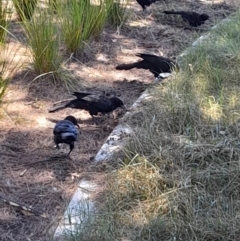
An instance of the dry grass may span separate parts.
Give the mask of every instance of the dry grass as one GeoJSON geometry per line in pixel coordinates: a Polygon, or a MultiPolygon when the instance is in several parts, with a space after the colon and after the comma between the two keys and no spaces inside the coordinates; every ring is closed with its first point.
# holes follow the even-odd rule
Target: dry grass
{"type": "Polygon", "coordinates": [[[105,179],[106,190],[97,199],[99,211],[90,217],[82,232],[72,236],[72,240],[197,240],[238,240],[240,232],[239,227],[240,200],[239,189],[240,178],[239,151],[239,114],[240,110],[238,94],[240,90],[239,68],[240,36],[240,12],[231,21],[222,24],[211,32],[210,38],[204,41],[182,57],[181,64],[184,71],[163,84],[151,88],[150,92],[153,97],[143,102],[141,108],[131,116],[124,119],[134,131],[134,135],[129,142],[122,156],[114,160],[116,169],[108,174],[105,179]]]}
{"type": "MultiPolygon", "coordinates": [[[[1,240],[37,240],[41,241],[50,240],[56,226],[80,179],[87,177],[91,179],[104,173],[105,168],[95,167],[90,161],[114,127],[123,113],[117,112],[117,119],[107,119],[99,116],[99,126],[94,126],[89,115],[83,111],[67,109],[54,114],[49,114],[48,109],[54,102],[70,97],[66,88],[57,81],[37,76],[29,66],[32,57],[23,32],[18,23],[13,18],[9,30],[13,36],[8,36],[8,44],[19,46],[20,50],[14,57],[15,63],[25,62],[28,67],[15,75],[6,92],[0,111],[0,185],[0,194],[5,197],[34,208],[47,214],[47,218],[26,215],[15,208],[1,202],[0,212],[1,216],[0,222],[1,240]],[[50,159],[61,153],[53,148],[52,129],[55,122],[70,114],[76,116],[82,129],[80,141],[76,145],[71,161],[60,159],[50,159]],[[13,40],[14,35],[19,40],[17,44],[13,40]],[[27,170],[23,176],[18,175],[27,170]]],[[[119,29],[109,27],[104,29],[101,37],[89,43],[81,54],[72,59],[64,56],[64,66],[78,82],[87,83],[76,90],[87,90],[115,92],[129,108],[143,90],[152,82],[153,76],[146,71],[135,70],[129,71],[115,71],[115,65],[125,62],[130,62],[137,59],[134,55],[139,52],[149,52],[174,58],[198,36],[201,32],[170,26],[160,18],[162,8],[169,8],[164,3],[160,2],[143,13],[135,1],[132,6],[134,12],[130,21],[119,29]]],[[[130,236],[139,240],[152,234],[149,230],[157,231],[153,227],[158,223],[158,213],[163,214],[161,222],[165,223],[170,211],[168,204],[169,200],[177,197],[179,186],[178,179],[174,180],[178,166],[183,166],[178,155],[170,157],[167,163],[164,157],[168,155],[167,150],[172,153],[176,145],[180,152],[185,149],[179,147],[166,137],[162,142],[169,149],[162,150],[155,133],[155,124],[166,124],[157,120],[162,112],[153,119],[150,115],[143,123],[147,128],[151,124],[152,131],[150,136],[140,136],[141,144],[147,151],[148,155],[140,151],[134,159],[136,143],[132,143],[130,150],[122,161],[123,165],[119,167],[118,184],[112,181],[115,176],[109,176],[108,180],[120,193],[116,195],[107,194],[120,205],[106,207],[116,216],[108,215],[103,219],[97,215],[102,224],[96,226],[94,235],[98,234],[104,240],[113,240],[117,237],[130,236]],[[125,194],[126,183],[121,181],[120,177],[126,176],[128,172],[127,185],[133,183],[125,194]],[[138,186],[143,178],[146,182],[152,179],[152,186],[138,186]],[[151,148],[145,148],[148,141],[155,143],[154,156],[151,148]],[[125,200],[129,197],[133,197],[133,203],[129,202],[128,206],[121,202],[124,196],[125,200]],[[132,225],[134,233],[130,233],[127,227],[132,219],[137,226],[132,225]],[[154,212],[156,214],[150,221],[144,217],[148,217],[154,212]],[[126,225],[119,226],[125,217],[127,217],[126,225]],[[154,160],[159,164],[162,159],[162,166],[156,166],[154,160]],[[155,197],[149,203],[147,196],[155,197]],[[159,188],[151,189],[159,184],[159,188]],[[167,197],[168,188],[171,193],[167,197]],[[138,205],[140,200],[143,206],[138,205]],[[160,171],[162,176],[157,176],[160,171]],[[119,211],[124,211],[120,216],[119,211]]],[[[197,8],[206,10],[212,14],[213,20],[205,24],[207,29],[225,16],[217,13],[225,12],[227,16],[231,11],[235,11],[231,1],[223,6],[209,5],[200,2],[196,3],[197,8]]],[[[177,144],[179,139],[184,143],[184,138],[180,139],[177,127],[173,136],[177,144]]],[[[173,3],[169,0],[170,8],[173,4],[177,8],[178,2],[173,3]]],[[[191,9],[190,2],[186,2],[184,6],[191,9]]],[[[62,152],[66,153],[68,146],[63,146],[62,152]]],[[[158,227],[158,230],[166,230],[166,226],[158,227]]],[[[138,114],[142,120],[144,111],[138,114]]],[[[140,122],[136,120],[136,129],[140,122]]],[[[108,170],[112,170],[112,166],[108,166],[108,170]]],[[[231,98],[231,104],[236,99],[231,98]]],[[[173,23],[174,19],[168,22],[173,23]]]]}

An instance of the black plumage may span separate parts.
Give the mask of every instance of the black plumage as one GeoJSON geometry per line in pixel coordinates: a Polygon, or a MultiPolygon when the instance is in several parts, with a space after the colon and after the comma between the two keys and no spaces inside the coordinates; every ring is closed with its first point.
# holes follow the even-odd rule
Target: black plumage
{"type": "Polygon", "coordinates": [[[59,145],[60,143],[64,143],[69,144],[70,148],[70,150],[66,157],[68,157],[74,148],[74,142],[77,141],[79,133],[75,126],[79,126],[77,127],[80,128],[75,117],[71,116],[67,116],[64,120],[57,122],[57,123],[54,128],[53,132],[54,136],[54,141],[58,149],[59,149],[59,145]]]}
{"type": "Polygon", "coordinates": [[[206,14],[200,14],[196,12],[179,11],[164,11],[165,14],[176,14],[181,15],[181,16],[185,22],[188,22],[190,26],[196,27],[201,25],[204,24],[205,21],[209,19],[209,16],[206,14]]]}
{"type": "Polygon", "coordinates": [[[74,92],[73,95],[78,98],[73,100],[58,104],[51,109],[50,108],[49,112],[53,112],[66,108],[70,108],[83,109],[88,111],[91,116],[96,115],[99,113],[104,113],[102,114],[108,113],[114,110],[119,107],[125,109],[125,107],[123,103],[119,98],[115,97],[108,97],[102,94],[100,95],[90,93],[78,92],[74,92]]]}
{"type": "Polygon", "coordinates": [[[160,1],[158,0],[135,0],[137,1],[140,6],[141,4],[141,7],[143,8],[143,12],[146,8],[146,6],[150,6],[151,4],[157,2],[155,1],[160,1]]]}
{"type": "Polygon", "coordinates": [[[159,56],[148,54],[143,54],[142,53],[135,55],[137,56],[143,59],[143,60],[136,62],[128,64],[122,64],[117,66],[116,69],[119,70],[129,70],[133,68],[146,69],[153,73],[155,77],[159,77],[159,74],[164,73],[171,73],[173,68],[176,67],[176,63],[170,59],[159,56]]]}

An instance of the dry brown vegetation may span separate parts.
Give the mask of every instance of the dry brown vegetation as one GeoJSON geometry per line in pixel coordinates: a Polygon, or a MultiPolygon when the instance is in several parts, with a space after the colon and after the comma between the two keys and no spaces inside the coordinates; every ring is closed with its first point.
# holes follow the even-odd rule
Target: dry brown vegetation
{"type": "Polygon", "coordinates": [[[183,70],[165,82],[148,89],[149,95],[132,115],[125,116],[122,121],[128,124],[132,130],[133,134],[122,154],[108,164],[115,169],[109,172],[105,179],[106,189],[96,200],[98,204],[98,212],[89,215],[89,221],[82,231],[72,236],[69,240],[178,240],[238,240],[239,234],[239,143],[239,115],[240,111],[239,92],[239,74],[240,58],[239,29],[240,16],[239,12],[229,21],[225,21],[212,31],[208,37],[191,49],[183,56],[178,58],[183,70]]]}
{"type": "MultiPolygon", "coordinates": [[[[109,134],[117,124],[119,119],[123,114],[120,110],[116,112],[116,118],[99,117],[99,125],[94,125],[89,115],[83,111],[67,109],[55,114],[49,114],[47,110],[53,103],[62,99],[69,98],[70,94],[64,85],[50,77],[36,79],[37,75],[33,71],[30,64],[31,58],[24,33],[17,20],[13,18],[9,30],[18,40],[8,35],[8,45],[14,48],[14,59],[15,63],[22,62],[22,68],[15,76],[8,88],[0,110],[0,181],[1,185],[0,195],[13,201],[32,207],[42,213],[46,213],[46,218],[20,212],[17,208],[1,202],[0,211],[0,226],[1,240],[50,240],[58,222],[80,179],[84,177],[95,179],[101,174],[91,161],[109,134]],[[72,161],[61,158],[55,159],[50,157],[57,156],[59,151],[53,148],[52,129],[56,121],[61,119],[69,114],[74,115],[79,121],[82,130],[81,137],[72,155],[72,161]]],[[[170,1],[159,2],[149,8],[143,14],[140,7],[134,1],[130,6],[133,10],[133,14],[127,24],[118,29],[111,27],[106,27],[100,37],[88,44],[82,53],[75,57],[70,59],[66,56],[65,68],[70,71],[72,76],[81,82],[81,90],[87,90],[115,92],[129,108],[141,93],[153,80],[152,75],[146,71],[136,70],[125,72],[116,72],[115,66],[121,63],[136,60],[135,54],[141,52],[147,52],[166,56],[174,59],[200,35],[218,22],[232,13],[237,9],[234,1],[217,2],[211,3],[207,1],[170,1]],[[164,9],[180,9],[195,10],[199,12],[205,12],[211,16],[211,21],[207,22],[199,31],[182,27],[187,25],[180,21],[175,27],[176,18],[166,17],[160,12],[164,9]]],[[[176,163],[171,160],[170,166],[166,164],[169,180],[166,184],[175,187],[175,175],[170,174],[182,163],[176,163]]],[[[158,174],[160,170],[152,168],[151,173],[148,168],[145,175],[147,179],[158,174]]],[[[168,211],[168,207],[163,204],[167,201],[163,197],[155,201],[163,206],[163,214],[168,211]]],[[[189,166],[196,164],[191,162],[193,154],[186,149],[180,149],[176,155],[185,151],[189,156],[189,166]]],[[[198,153],[208,153],[208,149],[204,146],[197,146],[198,153]]],[[[136,177],[138,169],[128,171],[130,179],[136,177]]],[[[172,151],[176,148],[173,142],[169,147],[174,159],[178,159],[172,151]]],[[[199,178],[210,182],[202,172],[199,168],[199,178]]],[[[184,214],[187,208],[185,203],[179,203],[184,214]]],[[[133,188],[137,193],[139,187],[138,178],[133,188]]],[[[145,166],[150,164],[140,157],[140,162],[145,166]]],[[[207,164],[199,159],[199,163],[203,167],[207,164]]],[[[167,182],[159,177],[157,181],[162,183],[167,182]]],[[[146,190],[146,195],[150,195],[153,190],[146,190]]],[[[152,207],[146,202],[146,211],[152,207]]],[[[211,169],[209,168],[207,173],[211,178],[211,169]]],[[[201,189],[197,187],[195,191],[200,193],[201,189]]],[[[64,147],[62,152],[66,152],[68,147],[64,147]]],[[[141,210],[137,210],[137,214],[141,216],[141,210]]],[[[137,220],[139,216],[136,216],[131,222],[137,220]]],[[[155,226],[154,219],[150,225],[155,226]]],[[[172,198],[176,198],[173,191],[172,198]]],[[[127,175],[123,172],[118,175],[127,175]]],[[[179,137],[175,136],[177,142],[179,137]]],[[[232,177],[228,176],[230,182],[232,177]]],[[[164,141],[168,141],[167,136],[164,141]]],[[[183,182],[183,186],[188,184],[183,182]]],[[[139,198],[144,200],[144,196],[139,198]]]]}

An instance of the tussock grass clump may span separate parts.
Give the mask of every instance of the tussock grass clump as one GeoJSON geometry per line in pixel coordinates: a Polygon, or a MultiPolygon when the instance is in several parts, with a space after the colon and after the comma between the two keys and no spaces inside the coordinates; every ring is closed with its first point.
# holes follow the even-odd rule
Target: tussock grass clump
{"type": "Polygon", "coordinates": [[[53,0],[49,0],[48,2],[50,9],[54,12],[52,13],[57,13],[58,7],[59,9],[59,3],[60,5],[62,1],[53,0]]]}
{"type": "Polygon", "coordinates": [[[60,20],[61,22],[61,30],[63,38],[64,41],[68,51],[71,53],[76,53],[76,51],[83,45],[82,40],[83,22],[83,18],[85,11],[86,2],[82,1],[78,2],[77,0],[73,0],[72,2],[67,5],[69,6],[62,5],[60,10],[62,17],[60,20]]]}
{"type": "Polygon", "coordinates": [[[3,55],[4,57],[2,48],[0,45],[0,51],[1,55],[0,62],[0,101],[1,101],[4,94],[6,90],[7,86],[10,81],[11,80],[7,77],[9,76],[4,76],[4,73],[7,72],[7,68],[6,66],[7,64],[5,58],[4,59],[3,55]]]}
{"type": "Polygon", "coordinates": [[[106,0],[109,6],[107,17],[107,20],[110,25],[115,26],[120,26],[124,24],[129,18],[131,14],[129,9],[128,8],[128,0],[127,1],[117,0],[118,1],[110,0],[106,0]]]}
{"type": "Polygon", "coordinates": [[[9,19],[11,19],[11,14],[9,14],[9,1],[4,1],[0,0],[0,104],[3,97],[10,82],[16,73],[21,67],[21,64],[14,61],[14,58],[18,51],[18,48],[14,48],[12,44],[7,44],[6,41],[7,33],[11,34],[14,37],[9,31],[8,29],[9,19]]]}
{"type": "Polygon", "coordinates": [[[16,74],[16,73],[20,71],[20,70],[24,64],[24,62],[16,62],[15,59],[14,59],[17,54],[19,50],[19,48],[11,44],[3,44],[5,45],[0,45],[0,105],[1,103],[2,98],[3,98],[9,84],[13,78],[16,74]]]}
{"type": "Polygon", "coordinates": [[[66,5],[62,4],[60,11],[61,18],[60,23],[61,21],[61,28],[63,39],[68,51],[75,54],[85,46],[83,45],[92,38],[96,37],[100,34],[102,30],[106,20],[107,8],[103,1],[97,1],[97,4],[93,4],[88,0],[83,1],[73,0],[66,5]]]}
{"type": "Polygon", "coordinates": [[[3,0],[0,0],[0,44],[1,44],[5,43],[7,30],[8,24],[7,18],[8,14],[8,4],[9,4],[8,0],[3,2],[3,0]]]}
{"type": "Polygon", "coordinates": [[[52,19],[43,11],[29,21],[24,22],[23,25],[27,38],[28,43],[31,49],[32,54],[33,58],[33,62],[34,70],[39,74],[43,74],[47,73],[56,74],[60,68],[62,60],[59,49],[60,44],[59,33],[56,25],[52,19]]]}
{"type": "Polygon", "coordinates": [[[86,13],[84,19],[83,37],[83,41],[87,41],[100,35],[106,22],[107,10],[110,7],[102,0],[101,0],[97,3],[99,4],[92,4],[91,1],[86,1],[86,13]]]}
{"type": "Polygon", "coordinates": [[[118,160],[119,165],[115,171],[108,174],[106,180],[106,190],[99,199],[98,212],[91,220],[91,230],[86,223],[86,227],[81,234],[82,240],[199,240],[239,240],[239,230],[240,196],[239,192],[240,180],[240,167],[239,163],[240,147],[239,137],[240,129],[240,96],[240,79],[239,75],[240,69],[239,57],[240,49],[240,13],[231,19],[233,20],[221,24],[211,32],[210,37],[189,51],[181,60],[182,71],[164,84],[156,86],[149,90],[153,97],[147,99],[141,109],[124,120],[132,129],[134,133],[124,151],[124,157],[118,160]]]}
{"type": "Polygon", "coordinates": [[[13,0],[13,3],[15,7],[17,13],[21,21],[29,20],[31,19],[36,7],[38,0],[13,0]]]}

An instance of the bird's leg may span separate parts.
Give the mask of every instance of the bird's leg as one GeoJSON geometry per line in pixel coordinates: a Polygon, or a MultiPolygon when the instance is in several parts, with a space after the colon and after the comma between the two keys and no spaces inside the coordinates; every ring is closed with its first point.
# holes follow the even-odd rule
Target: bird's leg
{"type": "Polygon", "coordinates": [[[94,116],[92,115],[91,115],[93,123],[96,124],[96,120],[94,116]]]}
{"type": "Polygon", "coordinates": [[[67,153],[66,158],[71,158],[69,157],[70,155],[70,154],[74,148],[74,143],[73,141],[70,145],[70,150],[68,154],[67,153]]]}
{"type": "Polygon", "coordinates": [[[66,154],[66,158],[72,159],[70,158],[70,154],[72,151],[71,149],[67,155],[66,154]]]}

